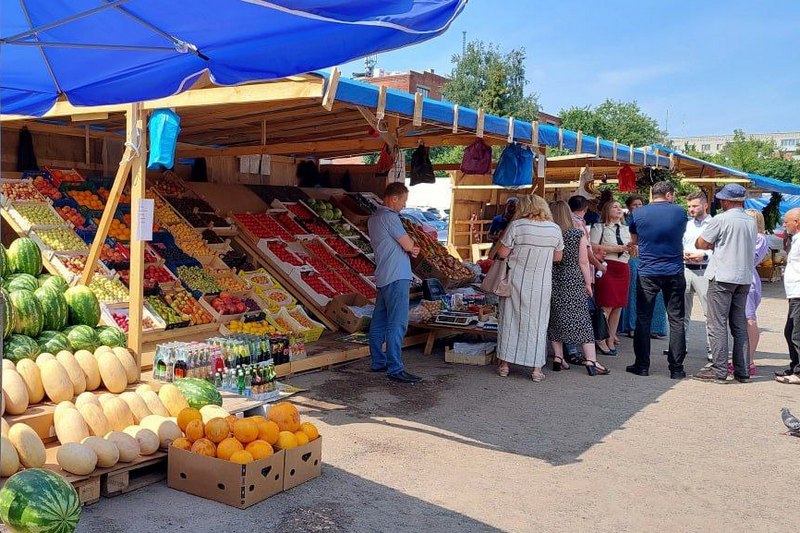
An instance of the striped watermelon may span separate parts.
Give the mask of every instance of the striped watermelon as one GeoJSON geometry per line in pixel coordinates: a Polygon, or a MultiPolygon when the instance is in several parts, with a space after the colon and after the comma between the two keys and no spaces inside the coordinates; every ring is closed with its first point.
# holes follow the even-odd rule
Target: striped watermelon
{"type": "Polygon", "coordinates": [[[100,345],[95,330],[91,327],[84,325],[77,325],[66,328],[63,332],[66,336],[73,350],[77,351],[84,349],[93,352],[100,345]]]}
{"type": "Polygon", "coordinates": [[[75,488],[61,476],[49,470],[35,468],[22,470],[10,477],[0,491],[0,518],[13,532],[38,533],[73,533],[77,527],[81,514],[81,506],[78,494],[75,488]]]}
{"type": "Polygon", "coordinates": [[[62,330],[66,325],[68,314],[68,308],[65,296],[60,290],[52,286],[48,285],[37,289],[34,293],[42,308],[44,317],[43,328],[47,330],[62,330]]]}
{"type": "Polygon", "coordinates": [[[33,276],[23,273],[13,274],[4,279],[3,286],[6,290],[10,291],[22,289],[28,290],[32,292],[39,288],[38,280],[33,276]]]}
{"type": "Polygon", "coordinates": [[[69,308],[69,315],[68,322],[72,325],[85,325],[93,328],[97,326],[100,320],[101,312],[99,302],[95,294],[88,287],[81,285],[69,288],[64,294],[69,308]]]}
{"type": "Polygon", "coordinates": [[[42,308],[34,293],[28,290],[21,289],[10,291],[10,298],[14,310],[14,333],[26,335],[30,337],[37,337],[43,328],[44,316],[42,308]]]}
{"type": "Polygon", "coordinates": [[[4,289],[2,289],[3,307],[2,325],[3,335],[3,339],[8,338],[13,332],[15,322],[14,309],[10,299],[10,294],[4,289]]]}
{"type": "Polygon", "coordinates": [[[4,278],[10,274],[10,266],[8,257],[6,249],[1,243],[0,245],[0,277],[4,278]]]}
{"type": "Polygon", "coordinates": [[[100,345],[104,345],[112,347],[127,347],[127,338],[124,332],[120,328],[112,326],[101,326],[96,328],[95,329],[100,345]]]}
{"type": "Polygon", "coordinates": [[[50,286],[59,289],[62,293],[66,291],[69,287],[69,286],[62,276],[47,274],[43,274],[38,277],[38,283],[40,287],[46,286],[50,286]]]}
{"type": "Polygon", "coordinates": [[[72,347],[66,335],[58,331],[50,331],[46,330],[41,332],[36,341],[39,345],[41,352],[55,354],[63,350],[72,351],[72,347]]]}
{"type": "Polygon", "coordinates": [[[174,381],[174,385],[178,388],[188,403],[191,408],[199,409],[210,404],[222,406],[222,397],[220,393],[213,384],[203,379],[193,378],[182,378],[174,381]]]}
{"type": "Polygon", "coordinates": [[[34,339],[23,335],[12,334],[9,338],[4,341],[3,346],[3,358],[8,359],[16,363],[24,358],[33,359],[40,353],[40,347],[34,339]]]}
{"type": "Polygon", "coordinates": [[[36,277],[41,273],[42,267],[42,259],[41,252],[37,244],[32,239],[23,237],[13,241],[9,248],[7,253],[11,270],[15,273],[26,273],[36,277]]]}

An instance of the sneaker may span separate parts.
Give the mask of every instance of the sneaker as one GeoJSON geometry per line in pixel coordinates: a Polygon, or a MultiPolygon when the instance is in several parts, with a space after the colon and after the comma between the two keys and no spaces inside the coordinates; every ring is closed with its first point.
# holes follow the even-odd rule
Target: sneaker
{"type": "Polygon", "coordinates": [[[694,379],[707,382],[726,383],[727,379],[727,376],[720,377],[714,372],[712,368],[704,368],[699,371],[692,376],[694,379]]]}

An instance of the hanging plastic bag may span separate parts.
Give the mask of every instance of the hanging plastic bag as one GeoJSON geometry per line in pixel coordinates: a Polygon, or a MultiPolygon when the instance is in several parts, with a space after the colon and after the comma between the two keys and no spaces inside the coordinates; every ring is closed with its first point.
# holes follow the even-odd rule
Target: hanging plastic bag
{"type": "Polygon", "coordinates": [[[411,161],[410,184],[412,186],[423,183],[434,183],[436,181],[432,163],[429,157],[429,151],[427,147],[421,143],[412,155],[411,161]]]}
{"type": "Polygon", "coordinates": [[[475,174],[484,175],[491,173],[492,155],[491,147],[485,144],[481,138],[476,138],[475,141],[466,148],[462,160],[460,170],[465,174],[475,174]]]}
{"type": "Polygon", "coordinates": [[[169,109],[158,109],[153,112],[149,121],[149,140],[150,142],[148,164],[147,168],[151,170],[163,170],[173,168],[178,136],[180,131],[180,117],[173,111],[169,109]]]}
{"type": "Polygon", "coordinates": [[[511,143],[502,152],[493,176],[493,184],[505,187],[520,187],[532,184],[533,176],[533,154],[529,147],[516,143],[511,143]]]}
{"type": "Polygon", "coordinates": [[[384,143],[380,153],[376,168],[376,176],[388,176],[390,170],[392,170],[394,163],[390,147],[387,143],[384,143]]]}

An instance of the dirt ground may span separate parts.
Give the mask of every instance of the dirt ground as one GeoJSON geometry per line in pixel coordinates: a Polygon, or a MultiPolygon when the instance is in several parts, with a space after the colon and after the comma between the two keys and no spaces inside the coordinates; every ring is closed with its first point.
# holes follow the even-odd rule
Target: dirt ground
{"type": "MultiPolygon", "coordinates": [[[[663,341],[654,341],[652,375],[645,378],[624,373],[624,366],[632,361],[631,341],[625,338],[620,357],[600,359],[613,370],[610,376],[589,378],[581,367],[557,374],[547,370],[547,380],[535,385],[520,368],[503,380],[491,368],[444,364],[442,345],[429,358],[410,350],[404,356],[410,370],[426,378],[420,386],[400,386],[368,371],[368,361],[294,378],[289,382],[310,391],[293,399],[320,428],[325,438],[323,476],[243,511],[174,491],[160,484],[85,508],[79,531],[107,533],[156,530],[320,532],[387,531],[797,531],[794,509],[798,492],[797,460],[800,440],[784,434],[778,410],[785,405],[800,414],[800,387],[777,384],[771,377],[787,360],[782,331],[786,307],[781,285],[765,285],[765,298],[760,312],[763,334],[758,355],[759,377],[749,384],[712,384],[669,380],[663,341]]],[[[696,371],[706,363],[702,323],[695,321],[691,331],[687,371],[696,371]]]]}

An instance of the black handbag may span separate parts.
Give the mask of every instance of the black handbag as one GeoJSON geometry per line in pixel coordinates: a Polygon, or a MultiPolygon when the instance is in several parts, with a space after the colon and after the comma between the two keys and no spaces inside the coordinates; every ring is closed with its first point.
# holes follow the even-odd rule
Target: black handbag
{"type": "Polygon", "coordinates": [[[610,333],[607,320],[603,311],[600,307],[597,306],[592,298],[587,298],[587,305],[591,313],[594,336],[596,341],[604,340],[610,338],[610,333]]]}

